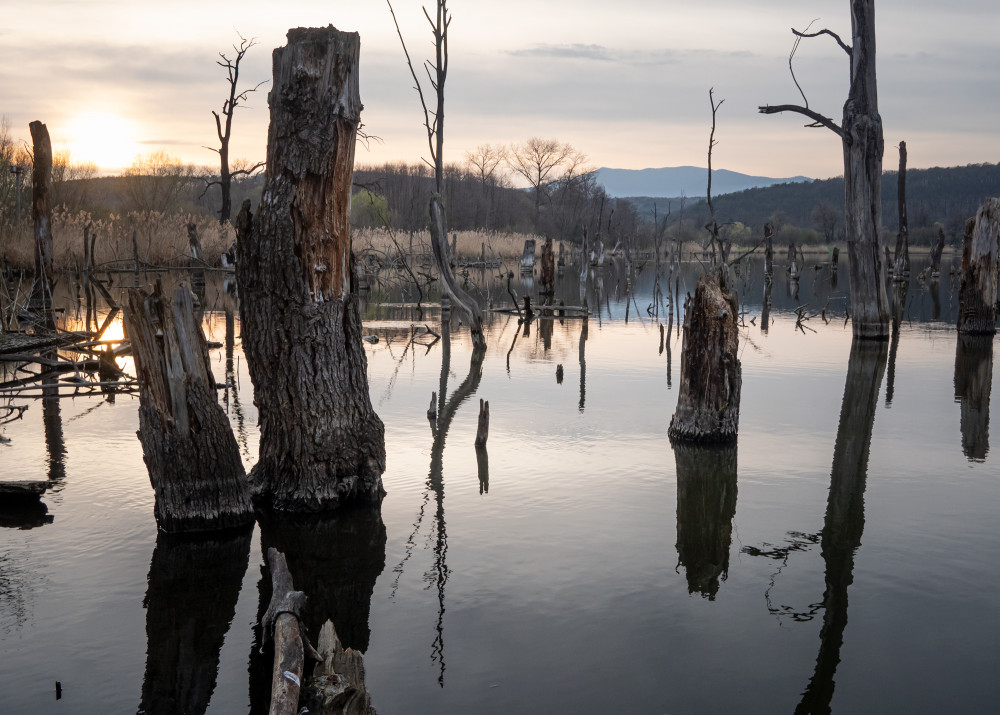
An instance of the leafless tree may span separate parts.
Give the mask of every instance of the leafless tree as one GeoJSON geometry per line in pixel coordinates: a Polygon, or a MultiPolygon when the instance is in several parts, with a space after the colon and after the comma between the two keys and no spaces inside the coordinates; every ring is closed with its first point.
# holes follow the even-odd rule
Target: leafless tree
{"type": "Polygon", "coordinates": [[[511,145],[507,160],[508,166],[517,174],[523,177],[534,191],[536,222],[540,213],[542,198],[551,183],[561,176],[558,171],[561,167],[568,168],[576,174],[587,158],[568,144],[561,143],[556,140],[533,137],[522,144],[511,145]]]}
{"type": "Polygon", "coordinates": [[[225,53],[219,52],[220,60],[215,63],[226,70],[229,89],[229,96],[224,102],[220,113],[213,111],[220,148],[204,147],[220,155],[220,178],[206,180],[205,192],[212,186],[219,185],[221,192],[220,224],[230,221],[232,208],[231,193],[232,178],[240,176],[249,176],[264,167],[264,162],[248,163],[243,161],[231,168],[229,151],[232,128],[233,114],[237,107],[244,105],[249,94],[255,91],[267,81],[258,82],[253,88],[238,91],[240,65],[245,55],[256,43],[255,38],[247,39],[237,32],[240,41],[240,45],[233,44],[234,55],[230,57],[225,53]]]}
{"type": "Polygon", "coordinates": [[[804,105],[759,106],[759,111],[764,114],[792,112],[804,115],[811,120],[809,127],[827,127],[841,138],[843,147],[845,186],[845,231],[849,260],[852,324],[854,337],[883,339],[889,336],[890,319],[887,296],[884,284],[880,233],[881,215],[881,181],[884,144],[881,118],[878,111],[876,63],[875,0],[850,0],[853,45],[849,45],[828,28],[815,32],[791,30],[796,37],[789,58],[789,68],[801,39],[829,35],[848,56],[850,73],[850,90],[843,109],[843,119],[840,125],[809,107],[805,94],[792,72],[793,80],[803,98],[804,105]]]}
{"type": "Polygon", "coordinates": [[[434,19],[424,7],[423,11],[434,37],[435,61],[424,61],[423,66],[436,99],[435,112],[429,109],[420,80],[411,60],[390,0],[387,0],[415,87],[420,99],[431,160],[426,162],[434,167],[435,189],[429,202],[430,228],[432,249],[445,291],[468,317],[474,350],[484,350],[486,346],[482,328],[481,312],[477,304],[458,284],[447,257],[447,228],[445,207],[443,203],[444,187],[444,162],[443,157],[445,116],[444,107],[445,89],[448,67],[448,31],[451,21],[447,6],[447,0],[436,0],[434,19]]]}
{"type": "Polygon", "coordinates": [[[712,184],[712,159],[713,149],[719,143],[714,138],[716,127],[716,118],[717,112],[726,99],[721,99],[717,103],[714,99],[714,88],[710,88],[709,94],[712,117],[712,122],[708,149],[707,184],[707,202],[710,213],[710,219],[705,228],[709,234],[709,243],[714,261],[716,246],[720,249],[722,262],[725,263],[728,259],[728,245],[724,245],[720,239],[719,226],[716,219],[711,190],[712,184]]]}

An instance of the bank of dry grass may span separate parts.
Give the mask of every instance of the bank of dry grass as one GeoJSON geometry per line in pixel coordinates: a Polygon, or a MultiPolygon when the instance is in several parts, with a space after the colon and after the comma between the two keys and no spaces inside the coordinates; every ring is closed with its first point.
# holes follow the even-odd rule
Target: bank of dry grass
{"type": "MultiPolygon", "coordinates": [[[[52,218],[54,268],[58,271],[76,270],[83,264],[85,227],[90,226],[90,235],[97,236],[93,243],[95,269],[102,270],[133,266],[133,232],[141,263],[155,266],[169,266],[186,265],[189,256],[187,224],[193,221],[198,227],[203,259],[210,265],[216,264],[235,239],[235,233],[230,224],[221,226],[214,218],[187,214],[135,213],[96,218],[85,212],[72,213],[55,211],[52,218]]],[[[34,266],[33,228],[29,222],[23,222],[18,227],[4,227],[4,239],[0,247],[0,262],[5,260],[15,267],[30,268],[34,266]]]]}

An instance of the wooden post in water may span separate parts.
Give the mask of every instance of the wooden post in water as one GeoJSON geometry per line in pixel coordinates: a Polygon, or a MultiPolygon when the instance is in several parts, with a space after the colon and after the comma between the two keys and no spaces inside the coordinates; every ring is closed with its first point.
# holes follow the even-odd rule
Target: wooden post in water
{"type": "Polygon", "coordinates": [[[250,523],[254,519],[249,490],[241,457],[227,417],[217,401],[215,381],[201,328],[194,318],[190,289],[183,285],[174,292],[172,299],[162,293],[159,286],[150,294],[138,289],[129,289],[124,314],[125,324],[131,342],[140,389],[139,436],[155,497],[155,518],[160,529],[170,532],[221,529],[250,523]]]}
{"type": "Polygon", "coordinates": [[[246,201],[235,223],[238,233],[236,274],[240,290],[243,343],[260,413],[260,457],[250,476],[255,495],[279,510],[325,511],[350,501],[378,503],[384,495],[381,476],[385,466],[384,428],[370,401],[359,307],[351,270],[350,199],[356,135],[362,107],[359,92],[359,36],[330,27],[290,29],[287,45],[274,51],[267,164],[262,202],[255,217],[246,201]]]}
{"type": "Polygon", "coordinates": [[[741,385],[741,366],[738,356],[737,298],[735,292],[729,290],[722,267],[719,280],[703,275],[696,285],[694,298],[686,308],[681,360],[680,387],[676,409],[667,432],[672,441],[689,442],[729,442],[737,439],[741,385]]]}
{"type": "Polygon", "coordinates": [[[962,275],[959,298],[958,332],[968,334],[996,334],[998,282],[998,261],[1000,257],[1000,198],[987,198],[977,213],[975,220],[967,222],[963,246],[962,275]]]}
{"type": "Polygon", "coordinates": [[[937,241],[932,249],[930,256],[930,275],[932,280],[938,279],[940,275],[940,263],[946,239],[945,233],[943,227],[938,226],[938,234],[937,241]]]}

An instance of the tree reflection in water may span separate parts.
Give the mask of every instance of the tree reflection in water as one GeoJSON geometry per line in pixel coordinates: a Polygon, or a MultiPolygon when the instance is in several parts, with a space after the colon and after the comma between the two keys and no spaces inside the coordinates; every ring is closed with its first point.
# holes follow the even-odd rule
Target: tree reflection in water
{"type": "Polygon", "coordinates": [[[855,339],[852,343],[831,472],[831,480],[823,529],[818,535],[790,532],[787,547],[767,548],[745,547],[742,552],[780,560],[784,569],[791,553],[806,550],[819,542],[825,567],[825,589],[822,601],[804,610],[772,606],[769,593],[774,584],[774,577],[765,596],[771,613],[798,621],[809,621],[822,610],[823,621],[820,633],[820,647],[813,673],[795,713],[830,713],[840,652],[847,623],[848,589],[853,582],[855,554],[860,545],[865,523],[864,500],[870,447],[878,399],[890,346],[884,341],[855,339]]]}
{"type": "Polygon", "coordinates": [[[960,404],[960,422],[963,452],[968,459],[975,461],[985,461],[989,450],[989,409],[992,384],[993,362],[993,335],[971,335],[959,333],[957,339],[954,382],[956,399],[960,404]]]}
{"type": "Polygon", "coordinates": [[[217,533],[187,535],[159,533],[150,566],[147,593],[143,604],[146,610],[147,656],[139,713],[148,715],[181,713],[200,714],[206,711],[216,683],[221,649],[234,615],[242,582],[249,562],[252,528],[217,533]]]}
{"type": "MultiPolygon", "coordinates": [[[[366,653],[370,639],[369,613],[375,584],[385,567],[386,531],[379,506],[348,504],[329,514],[309,515],[259,513],[262,555],[272,547],[285,555],[295,590],[303,592],[308,598],[301,618],[311,643],[316,645],[321,625],[330,619],[344,647],[366,653]]],[[[259,584],[259,608],[255,628],[255,644],[250,657],[250,692],[252,713],[267,713],[269,707],[273,652],[272,645],[264,647],[259,623],[271,598],[271,577],[264,559],[259,584]]]]}
{"type": "Polygon", "coordinates": [[[733,521],[737,500],[737,445],[702,446],[674,444],[677,484],[677,548],[679,564],[685,567],[689,593],[697,592],[710,600],[714,600],[722,581],[727,580],[733,521]]]}
{"type": "MultiPolygon", "coordinates": [[[[446,667],[444,652],[444,622],[446,585],[450,575],[447,559],[448,544],[444,508],[443,454],[448,433],[459,407],[477,392],[482,379],[485,350],[473,350],[468,374],[451,396],[447,397],[448,379],[450,372],[451,342],[449,321],[444,319],[441,328],[442,362],[436,407],[427,413],[433,438],[430,467],[423,499],[414,526],[405,545],[403,559],[393,569],[395,576],[391,594],[395,595],[405,564],[412,556],[428,503],[434,498],[433,553],[432,565],[423,579],[437,590],[438,611],[431,657],[439,666],[438,684],[443,687],[446,667]]],[[[477,452],[480,492],[489,491],[488,457],[483,449],[481,454],[477,452]]]]}

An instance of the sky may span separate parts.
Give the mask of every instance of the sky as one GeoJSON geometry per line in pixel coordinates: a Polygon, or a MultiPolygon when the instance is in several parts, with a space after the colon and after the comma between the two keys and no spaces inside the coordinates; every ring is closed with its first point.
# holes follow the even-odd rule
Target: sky
{"type": "MultiPolygon", "coordinates": [[[[713,166],[755,175],[829,177],[843,174],[840,139],[827,129],[805,128],[801,115],[761,116],[759,104],[803,103],[787,70],[793,28],[830,28],[850,43],[849,0],[502,0],[451,0],[450,61],[446,92],[445,161],[458,163],[478,145],[520,143],[533,136],[557,139],[588,155],[590,167],[639,168],[705,164],[711,118],[708,90],[725,101],[718,113],[713,166]]],[[[271,50],[284,44],[288,27],[329,25],[360,33],[364,131],[381,139],[357,150],[357,163],[417,162],[428,155],[421,110],[385,0],[239,0],[0,0],[0,110],[15,137],[28,140],[28,121],[46,122],[55,151],[68,150],[72,161],[93,161],[107,171],[129,165],[138,154],[161,150],[188,163],[211,166],[218,158],[205,146],[218,146],[211,110],[219,111],[228,90],[225,71],[214,63],[243,35],[256,41],[241,65],[241,88],[271,79],[271,50]]],[[[911,168],[1000,162],[1000,4],[993,0],[878,0],[877,13],[879,99],[885,134],[885,168],[896,166],[898,142],[905,139],[911,168]]],[[[802,41],[793,66],[812,108],[839,122],[850,76],[847,56],[828,36],[802,41]]],[[[236,114],[230,155],[253,160],[265,158],[268,82],[236,114]]],[[[432,57],[432,39],[418,0],[396,0],[393,4],[413,58],[432,57]]]]}

